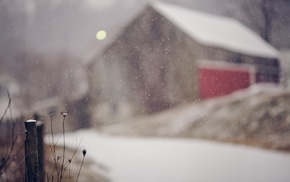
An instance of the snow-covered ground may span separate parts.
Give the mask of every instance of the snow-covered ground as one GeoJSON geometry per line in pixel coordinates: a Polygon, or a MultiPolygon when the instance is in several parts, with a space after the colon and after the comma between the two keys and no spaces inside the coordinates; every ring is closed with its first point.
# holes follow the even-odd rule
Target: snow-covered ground
{"type": "Polygon", "coordinates": [[[226,96],[186,104],[148,116],[142,116],[114,124],[102,127],[100,131],[114,135],[139,136],[178,137],[184,137],[210,139],[218,141],[237,143],[243,143],[248,145],[252,145],[269,148],[290,151],[290,92],[278,85],[268,84],[258,84],[244,90],[238,91],[226,96]]]}
{"type": "Polygon", "coordinates": [[[86,160],[93,160],[106,166],[108,177],[114,182],[205,182],[286,182],[290,181],[290,154],[267,150],[242,146],[193,139],[155,138],[140,138],[102,135],[93,130],[82,130],[80,131],[66,134],[66,143],[74,146],[82,139],[80,149],[85,148],[87,152],[86,160]]]}

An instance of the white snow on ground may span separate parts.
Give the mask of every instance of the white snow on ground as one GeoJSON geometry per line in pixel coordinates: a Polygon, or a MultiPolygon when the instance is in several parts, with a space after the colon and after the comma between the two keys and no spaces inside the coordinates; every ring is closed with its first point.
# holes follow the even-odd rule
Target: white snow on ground
{"type": "MultiPolygon", "coordinates": [[[[168,126],[163,127],[158,131],[161,135],[168,133],[174,134],[181,133],[192,125],[195,121],[203,120],[215,110],[217,106],[217,103],[223,103],[223,105],[226,105],[234,100],[249,98],[250,96],[258,95],[264,93],[281,93],[285,91],[282,87],[276,84],[254,84],[248,88],[237,91],[228,96],[215,99],[209,100],[201,105],[199,104],[193,105],[185,110],[177,117],[173,120],[168,122],[168,126]]],[[[231,113],[226,109],[219,111],[219,115],[229,116],[230,114],[234,114],[236,113],[231,113]]],[[[252,99],[250,100],[251,104],[255,104],[261,102],[261,100],[251,96],[252,99]]]]}
{"type": "Polygon", "coordinates": [[[180,139],[144,138],[136,138],[109,136],[99,134],[94,130],[84,130],[66,134],[66,142],[74,146],[82,137],[81,148],[86,148],[87,152],[87,160],[91,159],[106,166],[108,169],[109,178],[114,182],[195,182],[273,182],[286,182],[290,181],[290,154],[264,150],[256,148],[198,140],[180,139]]]}

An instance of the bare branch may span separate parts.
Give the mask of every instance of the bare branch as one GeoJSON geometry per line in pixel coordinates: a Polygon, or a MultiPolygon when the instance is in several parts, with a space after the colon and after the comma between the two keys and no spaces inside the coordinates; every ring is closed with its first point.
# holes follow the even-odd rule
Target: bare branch
{"type": "Polygon", "coordinates": [[[9,102],[8,100],[8,104],[0,120],[0,125],[1,125],[4,119],[4,118],[6,115],[11,105],[11,99],[9,91],[7,91],[9,102]]]}

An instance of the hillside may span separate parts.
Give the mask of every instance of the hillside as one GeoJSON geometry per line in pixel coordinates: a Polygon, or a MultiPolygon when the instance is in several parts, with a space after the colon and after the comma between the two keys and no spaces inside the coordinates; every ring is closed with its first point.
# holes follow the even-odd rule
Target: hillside
{"type": "Polygon", "coordinates": [[[172,109],[152,116],[140,118],[135,118],[127,122],[104,127],[101,130],[108,133],[122,135],[153,136],[186,137],[209,139],[221,141],[247,144],[282,150],[290,150],[290,98],[290,92],[274,86],[266,85],[254,86],[246,90],[240,91],[228,96],[196,103],[172,109]]]}

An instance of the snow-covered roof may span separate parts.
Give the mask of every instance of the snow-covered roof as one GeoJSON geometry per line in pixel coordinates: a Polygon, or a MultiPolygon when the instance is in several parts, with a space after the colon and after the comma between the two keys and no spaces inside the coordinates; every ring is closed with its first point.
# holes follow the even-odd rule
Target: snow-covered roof
{"type": "Polygon", "coordinates": [[[190,36],[195,40],[201,44],[206,45],[217,47],[248,55],[273,58],[278,58],[278,51],[272,46],[266,42],[258,35],[238,21],[232,18],[225,17],[214,15],[208,14],[177,6],[161,2],[153,2],[151,5],[153,8],[178,27],[190,36]]]}

